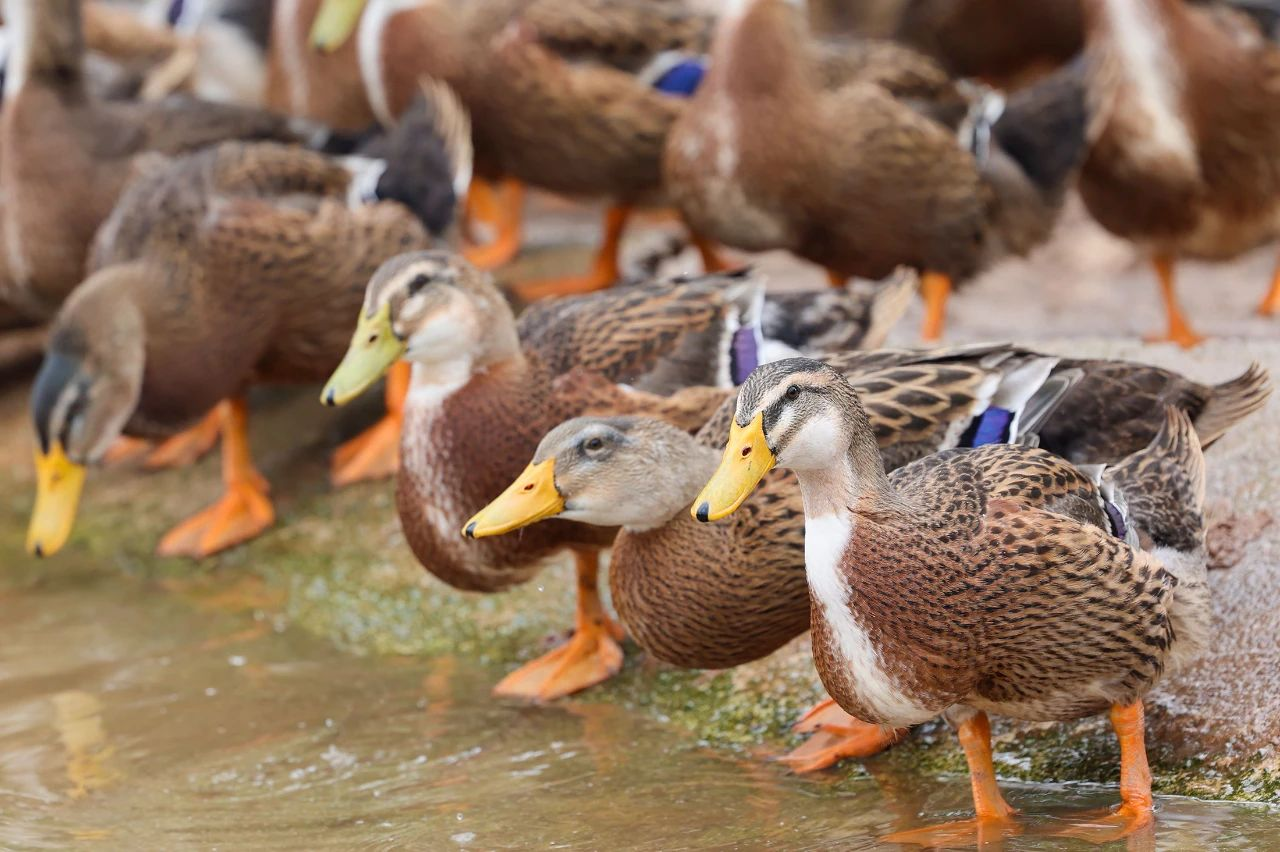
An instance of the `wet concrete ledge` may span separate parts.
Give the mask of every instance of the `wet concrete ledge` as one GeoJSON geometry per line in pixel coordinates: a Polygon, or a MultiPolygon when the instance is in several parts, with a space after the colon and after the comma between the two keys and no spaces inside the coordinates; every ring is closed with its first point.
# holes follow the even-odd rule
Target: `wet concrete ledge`
{"type": "MultiPolygon", "coordinates": [[[[280,616],[357,653],[429,655],[447,653],[511,667],[542,652],[549,637],[571,624],[572,583],[567,559],[550,565],[535,581],[506,595],[480,596],[454,592],[423,572],[404,545],[387,482],[331,491],[326,483],[325,450],[369,420],[376,398],[362,411],[328,412],[315,404],[312,392],[267,393],[254,400],[253,439],[257,461],[272,482],[280,521],[269,535],[205,563],[155,559],[150,553],[163,530],[215,498],[218,490],[216,458],[188,470],[150,474],[127,470],[95,471],[89,480],[77,530],[63,555],[40,563],[20,552],[32,489],[25,391],[14,388],[0,397],[0,496],[0,558],[7,586],[38,583],[50,573],[115,572],[124,582],[155,583],[280,616]]],[[[1158,793],[1280,803],[1280,523],[1266,524],[1280,494],[1280,402],[1273,399],[1268,408],[1214,447],[1209,456],[1209,504],[1230,569],[1215,572],[1215,646],[1195,665],[1165,685],[1149,702],[1149,745],[1158,793]]],[[[690,731],[708,744],[768,756],[793,744],[787,726],[822,693],[807,653],[807,636],[767,660],[726,672],[690,672],[661,667],[631,645],[622,675],[584,695],[583,700],[613,702],[690,731]]],[[[1104,719],[1064,725],[997,725],[1000,776],[1031,781],[1116,783],[1119,753],[1104,719]]],[[[1212,382],[1234,376],[1255,358],[1280,376],[1280,343],[1214,341],[1193,354],[1112,341],[1074,341],[1041,349],[1143,358],[1212,382]]],[[[953,737],[941,726],[928,724],[879,760],[926,775],[964,772],[964,763],[953,737]]],[[[853,760],[832,771],[841,777],[860,777],[866,770],[853,760]]]]}

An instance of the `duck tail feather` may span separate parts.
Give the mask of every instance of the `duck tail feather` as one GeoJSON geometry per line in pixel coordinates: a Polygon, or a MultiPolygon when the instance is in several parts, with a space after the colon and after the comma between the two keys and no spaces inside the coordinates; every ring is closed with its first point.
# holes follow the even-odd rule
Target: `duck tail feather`
{"type": "Polygon", "coordinates": [[[1264,406],[1270,396],[1272,389],[1269,372],[1257,362],[1252,362],[1246,371],[1236,378],[1212,387],[1206,405],[1195,420],[1195,426],[1202,447],[1206,448],[1219,439],[1234,425],[1264,406]]]}

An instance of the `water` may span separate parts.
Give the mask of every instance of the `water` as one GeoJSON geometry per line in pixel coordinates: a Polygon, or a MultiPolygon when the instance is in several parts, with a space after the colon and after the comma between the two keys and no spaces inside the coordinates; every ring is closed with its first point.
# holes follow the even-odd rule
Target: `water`
{"type": "MultiPolygon", "coordinates": [[[[174,594],[128,580],[78,577],[0,595],[0,847],[7,849],[530,849],[889,849],[875,839],[898,829],[964,816],[969,805],[967,781],[888,773],[871,761],[872,779],[795,778],[760,760],[704,750],[689,738],[615,707],[584,700],[542,708],[490,701],[487,690],[501,673],[460,659],[353,658],[284,625],[240,592],[174,594]]],[[[1156,833],[1127,841],[1135,849],[1272,849],[1280,847],[1280,811],[1170,798],[1162,801],[1156,833]]],[[[1095,850],[1098,846],[1048,836],[1071,811],[1114,803],[1115,790],[1010,787],[1007,797],[1026,814],[1023,834],[983,848],[1095,850]]]]}

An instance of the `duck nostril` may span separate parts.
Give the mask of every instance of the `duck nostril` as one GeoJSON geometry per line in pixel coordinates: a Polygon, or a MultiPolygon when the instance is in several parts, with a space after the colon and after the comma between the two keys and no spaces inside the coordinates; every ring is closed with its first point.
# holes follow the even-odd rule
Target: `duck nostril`
{"type": "Polygon", "coordinates": [[[752,447],[749,445],[743,447],[740,454],[744,458],[750,455],[752,451],[752,447]]]}
{"type": "Polygon", "coordinates": [[[525,492],[529,492],[533,490],[535,486],[534,483],[527,483],[521,490],[525,492]]]}

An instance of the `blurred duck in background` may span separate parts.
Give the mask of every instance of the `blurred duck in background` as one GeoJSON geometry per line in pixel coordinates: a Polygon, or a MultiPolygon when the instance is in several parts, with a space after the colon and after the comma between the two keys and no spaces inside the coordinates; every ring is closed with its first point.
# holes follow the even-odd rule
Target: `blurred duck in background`
{"type": "Polygon", "coordinates": [[[708,75],[669,135],[664,171],[669,192],[693,229],[730,246],[756,251],[783,248],[825,267],[834,284],[854,275],[878,280],[900,263],[921,270],[927,307],[923,338],[934,341],[943,333],[945,302],[953,284],[965,281],[1002,256],[1025,253],[1047,238],[1085,147],[1084,63],[1074,63],[1007,101],[992,92],[975,92],[958,112],[954,105],[965,90],[952,85],[935,65],[930,88],[920,86],[918,66],[933,64],[900,47],[880,49],[866,70],[826,84],[813,59],[803,15],[785,0],[734,0],[718,22],[708,75]]]}
{"type": "MultiPolygon", "coordinates": [[[[350,39],[330,50],[320,51],[311,49],[310,36],[323,0],[274,0],[266,76],[265,102],[268,107],[290,115],[319,121],[341,131],[364,131],[377,120],[370,106],[357,55],[356,40],[350,39]]],[[[401,107],[406,107],[414,92],[412,88],[406,91],[401,107]]]]}
{"type": "MultiPolygon", "coordinates": [[[[478,177],[496,180],[512,179],[567,196],[610,199],[603,245],[587,275],[518,285],[517,290],[526,300],[554,293],[584,292],[608,286],[620,277],[617,249],[634,206],[664,204],[660,160],[667,131],[684,106],[679,84],[671,82],[685,72],[699,78],[698,69],[677,69],[682,55],[704,52],[712,19],[681,0],[622,2],[615,0],[446,0],[409,4],[378,0],[327,0],[314,30],[315,42],[324,49],[338,49],[358,26],[358,49],[371,105],[382,121],[394,120],[419,74],[442,79],[457,90],[473,117],[478,177]]],[[[493,209],[498,238],[484,250],[467,252],[469,259],[488,269],[513,257],[519,245],[519,190],[504,182],[504,202],[494,203],[489,192],[476,193],[484,215],[493,209]]],[[[699,243],[711,267],[717,265],[706,243],[699,243]]]]}
{"type": "MultiPolygon", "coordinates": [[[[174,529],[159,542],[160,555],[205,556],[251,538],[267,528],[275,518],[265,481],[251,463],[244,392],[253,384],[323,380],[341,358],[368,279],[387,256],[427,246],[431,238],[423,222],[438,223],[464,188],[470,169],[469,131],[462,107],[445,87],[423,90],[432,124],[405,126],[406,140],[391,149],[413,152],[410,175],[400,176],[393,164],[365,158],[339,160],[295,146],[260,143],[225,143],[154,167],[130,186],[97,236],[87,278],[57,314],[44,363],[34,386],[32,409],[37,437],[37,498],[27,548],[40,556],[57,552],[69,536],[87,466],[99,462],[120,434],[164,439],[215,410],[222,439],[224,497],[174,529]],[[393,194],[396,180],[414,180],[415,208],[377,199],[393,194]],[[422,191],[424,161],[449,167],[436,175],[437,192],[422,191]],[[421,154],[427,139],[446,155],[433,158],[421,154]]],[[[394,471],[407,374],[387,386],[389,418],[339,450],[335,478],[344,481],[394,471]]]]}
{"type": "Polygon", "coordinates": [[[135,171],[135,158],[142,152],[181,153],[226,139],[323,140],[326,136],[313,127],[301,127],[278,116],[254,109],[177,97],[154,103],[98,100],[86,91],[80,0],[4,0],[12,45],[6,79],[6,92],[0,124],[0,180],[5,190],[1,226],[8,277],[4,297],[36,316],[50,316],[83,277],[89,245],[135,171]]]}
{"type": "MultiPolygon", "coordinates": [[[[1088,155],[1080,175],[1080,192],[1091,214],[1110,232],[1132,241],[1151,255],[1168,319],[1167,332],[1155,338],[1190,347],[1203,340],[1184,316],[1175,293],[1174,266],[1179,257],[1226,260],[1271,240],[1280,234],[1280,50],[1248,17],[1224,7],[1196,8],[1174,0],[1085,0],[1088,40],[1092,63],[1088,89],[1093,111],[1088,155]]],[[[1265,316],[1280,313],[1280,267],[1257,310],[1265,316]]]]}

